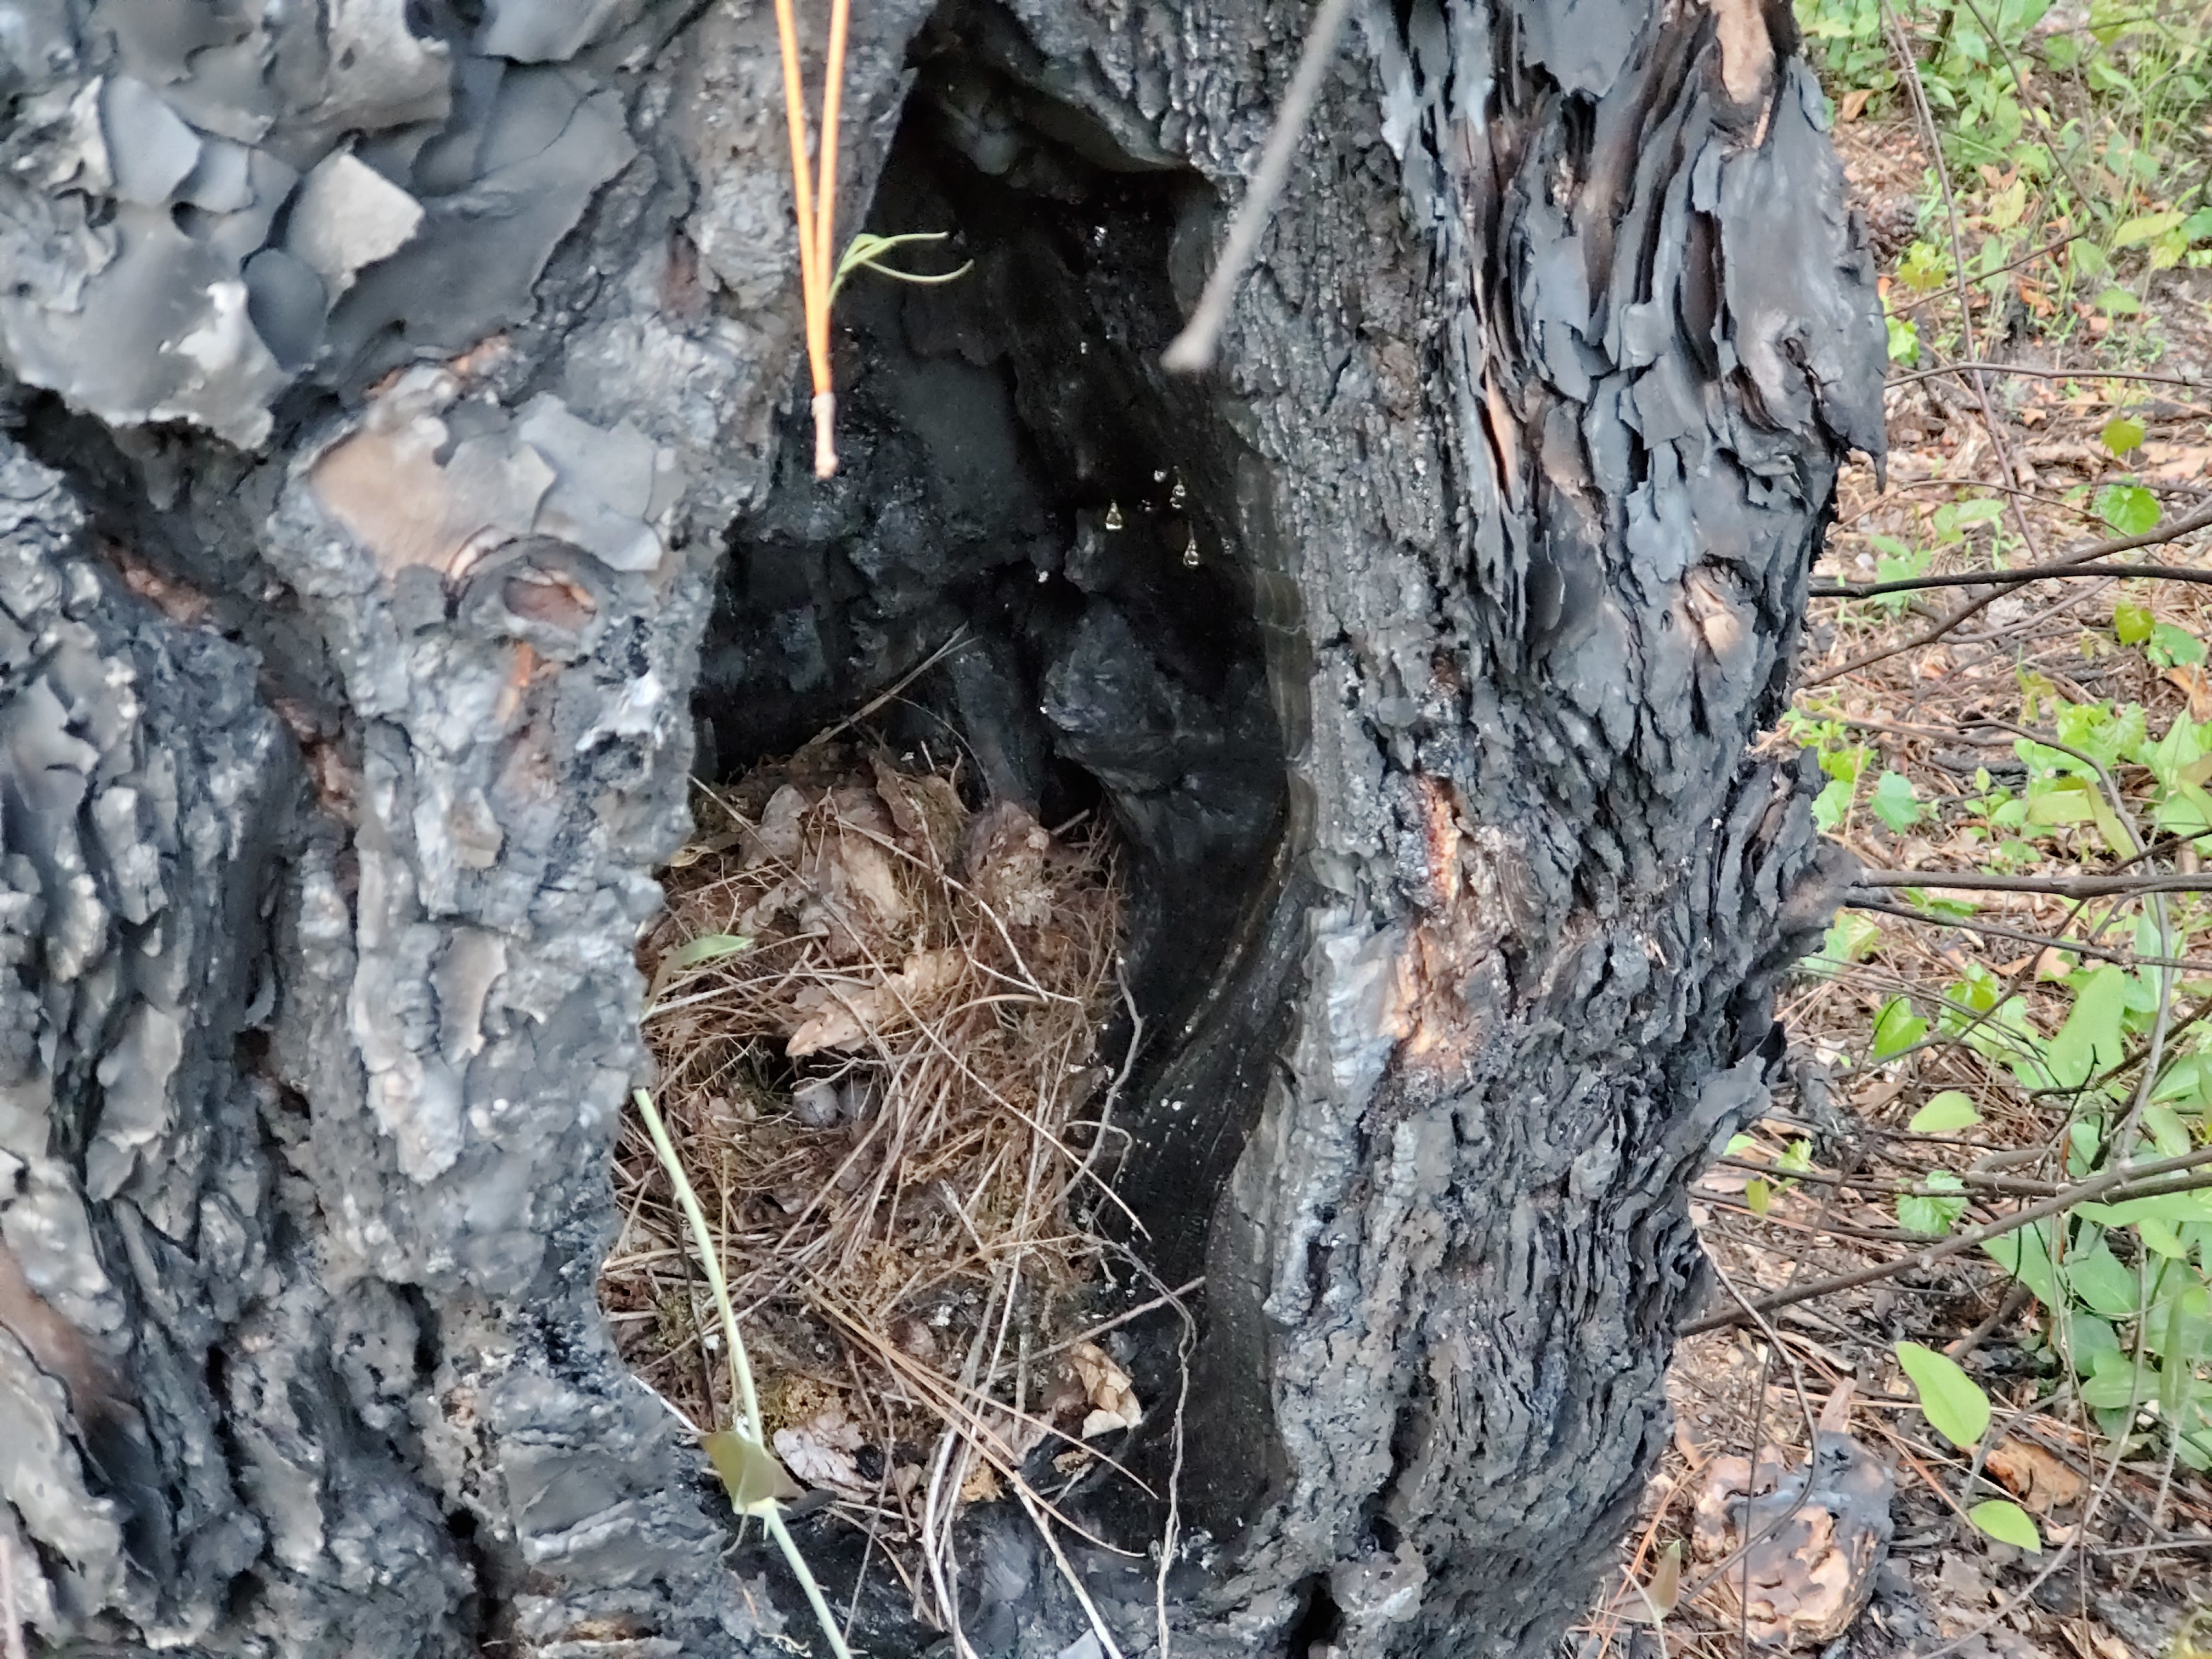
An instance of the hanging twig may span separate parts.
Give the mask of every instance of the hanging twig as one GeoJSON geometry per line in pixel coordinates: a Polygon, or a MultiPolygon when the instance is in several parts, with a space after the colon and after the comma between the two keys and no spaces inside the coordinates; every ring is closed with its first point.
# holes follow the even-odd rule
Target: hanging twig
{"type": "Polygon", "coordinates": [[[1162,364],[1174,373],[1195,374],[1211,367],[1235,292],[1255,252],[1263,228],[1286,177],[1291,160],[1336,46],[1351,0],[1321,0],[1291,85],[1285,95],[1248,191],[1233,221],[1219,258],[1186,326],[1162,353],[1162,364]]]}

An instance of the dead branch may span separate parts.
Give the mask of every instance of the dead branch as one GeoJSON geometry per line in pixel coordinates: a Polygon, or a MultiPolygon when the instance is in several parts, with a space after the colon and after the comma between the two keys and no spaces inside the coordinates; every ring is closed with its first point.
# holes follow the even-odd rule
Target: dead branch
{"type": "Polygon", "coordinates": [[[1185,328],[1162,353],[1162,365],[1176,374],[1197,374],[1212,366],[1235,291],[1257,249],[1260,236],[1285,179],[1292,154],[1316,97],[1350,6],[1350,0],[1322,0],[1308,33],[1294,76],[1279,108],[1248,192],[1239,207],[1220,257],[1185,328]]]}

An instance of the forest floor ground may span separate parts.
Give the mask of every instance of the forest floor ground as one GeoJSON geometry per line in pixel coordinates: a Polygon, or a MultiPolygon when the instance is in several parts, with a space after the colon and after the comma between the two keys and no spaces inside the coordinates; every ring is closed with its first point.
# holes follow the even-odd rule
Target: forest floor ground
{"type": "Polygon", "coordinates": [[[1818,815],[1870,872],[1786,1000],[1792,1081],[1692,1195],[1719,1285],[1668,1379],[1678,1429],[1579,1651],[1719,1655],[1787,1646],[1832,1655],[2151,1656],[2211,1652],[2212,1376],[2212,8],[2013,0],[1821,0],[1799,8],[1837,112],[1836,138],[1878,255],[1891,353],[1887,478],[1862,458],[1844,475],[1780,749],[1815,748],[1827,778],[1818,815]],[[2022,571],[2071,561],[2093,568],[2030,582],[2022,571]],[[1823,1445],[1806,1492],[1804,1447],[1823,1445]]]}

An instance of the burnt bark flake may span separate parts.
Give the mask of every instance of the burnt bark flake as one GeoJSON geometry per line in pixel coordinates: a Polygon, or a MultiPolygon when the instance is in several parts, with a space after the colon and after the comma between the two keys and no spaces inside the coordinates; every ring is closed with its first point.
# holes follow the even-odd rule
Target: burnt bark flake
{"type": "MultiPolygon", "coordinates": [[[[1359,12],[1206,382],[1170,381],[1156,358],[1193,301],[1297,55],[1310,8],[1265,0],[890,0],[858,8],[846,99],[849,224],[956,231],[969,288],[846,300],[849,477],[822,491],[791,460],[799,322],[773,19],[758,3],[87,1],[0,6],[0,1516],[27,1623],[59,1649],[257,1654],[761,1652],[808,1629],[778,1565],[734,1534],[695,1447],[615,1358],[594,1304],[613,1123],[641,1064],[631,947],[683,819],[696,723],[730,751],[858,701],[966,621],[980,646],[934,692],[1000,789],[1087,789],[1130,848],[1133,973],[1151,1030],[1122,1186],[1163,1273],[1207,1277],[1184,1443],[1185,1551],[1166,1579],[1173,1647],[1193,1655],[1540,1653],[1579,1609],[1665,1435],[1660,1373],[1701,1272],[1682,1191],[1711,1146],[1764,1099],[1779,981],[1826,920],[1843,872],[1812,832],[1809,771],[1748,753],[1780,708],[1812,559],[1846,450],[1880,451],[1880,313],[1787,8],[1740,0],[1419,0],[1359,12]]],[[[979,1650],[1060,1656],[1096,1638],[1026,1523],[980,1508],[964,1523],[963,1621],[979,1650]]],[[[1069,1501],[1129,1556],[1067,1544],[1125,1653],[1156,1650],[1152,1507],[1108,1485],[1069,1501]]],[[[1162,1486],[1178,1384],[1172,1335],[1133,1352],[1148,1425],[1127,1455],[1162,1486]]],[[[866,1607],[877,1652],[930,1646],[878,1587],[866,1607]]],[[[831,1567],[849,1534],[806,1525],[831,1567]]]]}

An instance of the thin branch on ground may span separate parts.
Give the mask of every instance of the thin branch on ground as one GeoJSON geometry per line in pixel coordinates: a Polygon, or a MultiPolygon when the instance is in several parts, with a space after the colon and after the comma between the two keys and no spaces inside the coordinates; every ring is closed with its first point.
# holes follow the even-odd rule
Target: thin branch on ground
{"type": "MultiPolygon", "coordinates": [[[[1930,628],[1904,641],[1876,649],[1804,679],[1798,689],[1809,690],[1941,640],[1963,623],[1992,604],[2009,589],[1994,586],[1989,592],[1980,595],[1938,619],[1930,628]]],[[[2212,507],[2208,507],[2135,538],[2122,538],[2103,542],[2036,567],[2045,573],[2061,573],[2072,567],[2138,548],[2164,544],[2191,531],[2212,524],[2212,507]]]]}
{"type": "MultiPolygon", "coordinates": [[[[1923,1270],[2084,1202],[2157,1195],[2176,1189],[2160,1186],[2154,1177],[2185,1172],[2212,1163],[2212,1148],[2203,1148],[2178,1158],[2137,1164],[2121,1164],[1984,1226],[1943,1239],[1909,1256],[1831,1276],[1769,1295],[1754,1304],[1761,1314],[1838,1291],[1874,1283],[1911,1271],[1923,1270]]],[[[1744,1322],[1741,1313],[1723,1311],[1686,1322],[1678,1329],[1677,1336],[1688,1336],[1744,1322]]]]}
{"type": "MultiPolygon", "coordinates": [[[[2212,961],[2148,956],[2100,946],[2081,939],[2027,932],[1978,916],[1948,917],[1870,900],[1847,900],[1844,908],[1895,917],[1931,926],[1957,929],[2071,953],[2124,967],[2150,966],[2175,968],[2193,972],[2212,972],[2212,961]]],[[[1916,882],[1899,885],[1939,884],[1916,882]]]]}
{"type": "Polygon", "coordinates": [[[2189,377],[2103,368],[2049,369],[2014,363],[1964,361],[1890,376],[1885,386],[1894,387],[1950,374],[1964,378],[1971,374],[1987,374],[2057,380],[2094,381],[2106,380],[2164,385],[2194,390],[2212,389],[2212,381],[2189,377]]]}
{"type": "Polygon", "coordinates": [[[2061,878],[1984,875],[1971,872],[1864,870],[1854,880],[1855,886],[1868,889],[1931,888],[2045,894],[2070,898],[2141,895],[2152,893],[2212,891],[2212,873],[2166,875],[2061,878]]]}

